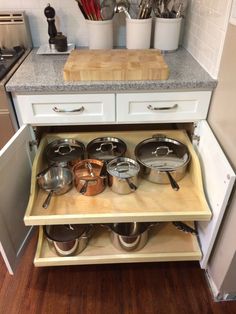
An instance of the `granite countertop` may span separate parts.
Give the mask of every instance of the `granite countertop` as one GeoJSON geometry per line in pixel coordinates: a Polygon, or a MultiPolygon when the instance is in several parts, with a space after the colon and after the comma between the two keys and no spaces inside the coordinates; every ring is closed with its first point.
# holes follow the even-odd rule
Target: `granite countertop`
{"type": "Polygon", "coordinates": [[[170,69],[170,75],[168,79],[163,81],[159,80],[145,81],[94,81],[72,82],[65,82],[63,79],[63,67],[69,55],[40,55],[36,54],[38,48],[34,48],[24,61],[6,85],[6,91],[27,93],[38,92],[52,93],[57,92],[103,92],[136,91],[144,91],[146,90],[155,91],[175,89],[192,89],[211,90],[216,87],[217,81],[210,76],[186,50],[181,48],[174,52],[165,54],[164,58],[170,69]]]}

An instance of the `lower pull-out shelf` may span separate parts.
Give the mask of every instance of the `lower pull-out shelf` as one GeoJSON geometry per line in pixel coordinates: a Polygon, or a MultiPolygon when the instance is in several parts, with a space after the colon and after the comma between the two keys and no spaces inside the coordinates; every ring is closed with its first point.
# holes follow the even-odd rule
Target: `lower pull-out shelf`
{"type": "Polygon", "coordinates": [[[171,223],[164,223],[160,226],[153,227],[149,231],[149,238],[145,247],[138,251],[129,252],[121,251],[114,247],[110,239],[109,231],[102,227],[98,226],[84,251],[75,256],[65,257],[58,256],[48,242],[44,235],[42,227],[39,227],[39,236],[38,245],[34,262],[35,266],[52,266],[75,265],[98,264],[121,263],[146,262],[181,261],[200,260],[202,256],[198,241],[195,235],[177,230],[171,223]]]}

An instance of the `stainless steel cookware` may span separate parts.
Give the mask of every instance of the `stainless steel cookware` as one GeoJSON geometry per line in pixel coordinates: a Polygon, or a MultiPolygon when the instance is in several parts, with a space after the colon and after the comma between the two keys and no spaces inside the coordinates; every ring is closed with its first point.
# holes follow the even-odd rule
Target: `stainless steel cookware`
{"type": "Polygon", "coordinates": [[[134,160],[129,158],[123,157],[119,157],[114,159],[107,164],[107,171],[109,175],[108,177],[109,187],[110,185],[112,191],[119,194],[128,194],[135,191],[138,187],[138,174],[140,170],[140,167],[138,163],[134,160]]]}
{"type": "Polygon", "coordinates": [[[73,165],[77,162],[83,159],[84,159],[85,147],[83,143],[78,141],[77,140],[68,138],[69,139],[59,139],[52,142],[47,145],[45,149],[44,154],[49,164],[56,164],[62,166],[73,165]]]}
{"type": "Polygon", "coordinates": [[[43,227],[44,233],[46,237],[49,242],[50,246],[54,247],[56,253],[60,256],[69,256],[76,255],[80,253],[85,249],[92,234],[94,229],[93,225],[76,225],[47,225],[43,227]]]}
{"type": "Polygon", "coordinates": [[[179,189],[179,185],[175,182],[180,180],[185,176],[186,170],[190,160],[190,155],[187,146],[180,142],[162,135],[157,135],[147,139],[139,143],[135,148],[135,155],[141,167],[141,173],[143,177],[149,181],[156,183],[163,184],[170,183],[173,189],[177,191],[179,189]]]}
{"type": "Polygon", "coordinates": [[[133,222],[129,223],[116,223],[103,225],[109,228],[111,232],[110,235],[111,241],[115,247],[121,250],[130,251],[137,251],[143,248],[146,244],[148,240],[148,230],[153,226],[157,224],[158,223],[144,222],[146,223],[140,222],[133,222]]]}
{"type": "Polygon", "coordinates": [[[73,184],[73,174],[68,168],[58,167],[51,167],[47,172],[42,175],[38,175],[37,177],[37,181],[40,187],[49,193],[47,197],[42,206],[44,209],[48,208],[51,198],[53,194],[59,195],[64,194],[70,190],[72,188],[73,184]]]}
{"type": "Polygon", "coordinates": [[[100,137],[95,139],[88,143],[87,148],[88,157],[91,158],[101,160],[107,162],[117,157],[119,157],[124,156],[127,149],[127,147],[125,143],[120,139],[115,137],[100,137]]]}

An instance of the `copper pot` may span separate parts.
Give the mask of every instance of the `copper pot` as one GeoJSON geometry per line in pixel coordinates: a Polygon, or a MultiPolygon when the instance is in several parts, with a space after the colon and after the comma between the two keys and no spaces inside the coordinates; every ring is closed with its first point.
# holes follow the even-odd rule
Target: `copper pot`
{"type": "Polygon", "coordinates": [[[75,165],[74,165],[73,169],[75,186],[78,192],[82,194],[87,196],[91,196],[96,195],[100,193],[105,189],[106,183],[105,177],[101,176],[101,172],[103,168],[103,162],[99,160],[93,159],[87,159],[82,161],[81,161],[75,165]]]}

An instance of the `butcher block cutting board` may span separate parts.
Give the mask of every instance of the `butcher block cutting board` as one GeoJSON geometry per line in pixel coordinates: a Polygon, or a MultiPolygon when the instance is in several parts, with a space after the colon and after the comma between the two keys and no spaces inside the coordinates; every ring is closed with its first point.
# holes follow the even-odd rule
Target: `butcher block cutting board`
{"type": "Polygon", "coordinates": [[[112,81],[123,80],[127,81],[134,80],[164,80],[168,79],[169,73],[169,69],[162,56],[159,50],[154,49],[138,50],[115,49],[113,50],[74,50],[70,53],[63,70],[64,81],[112,81]]]}

